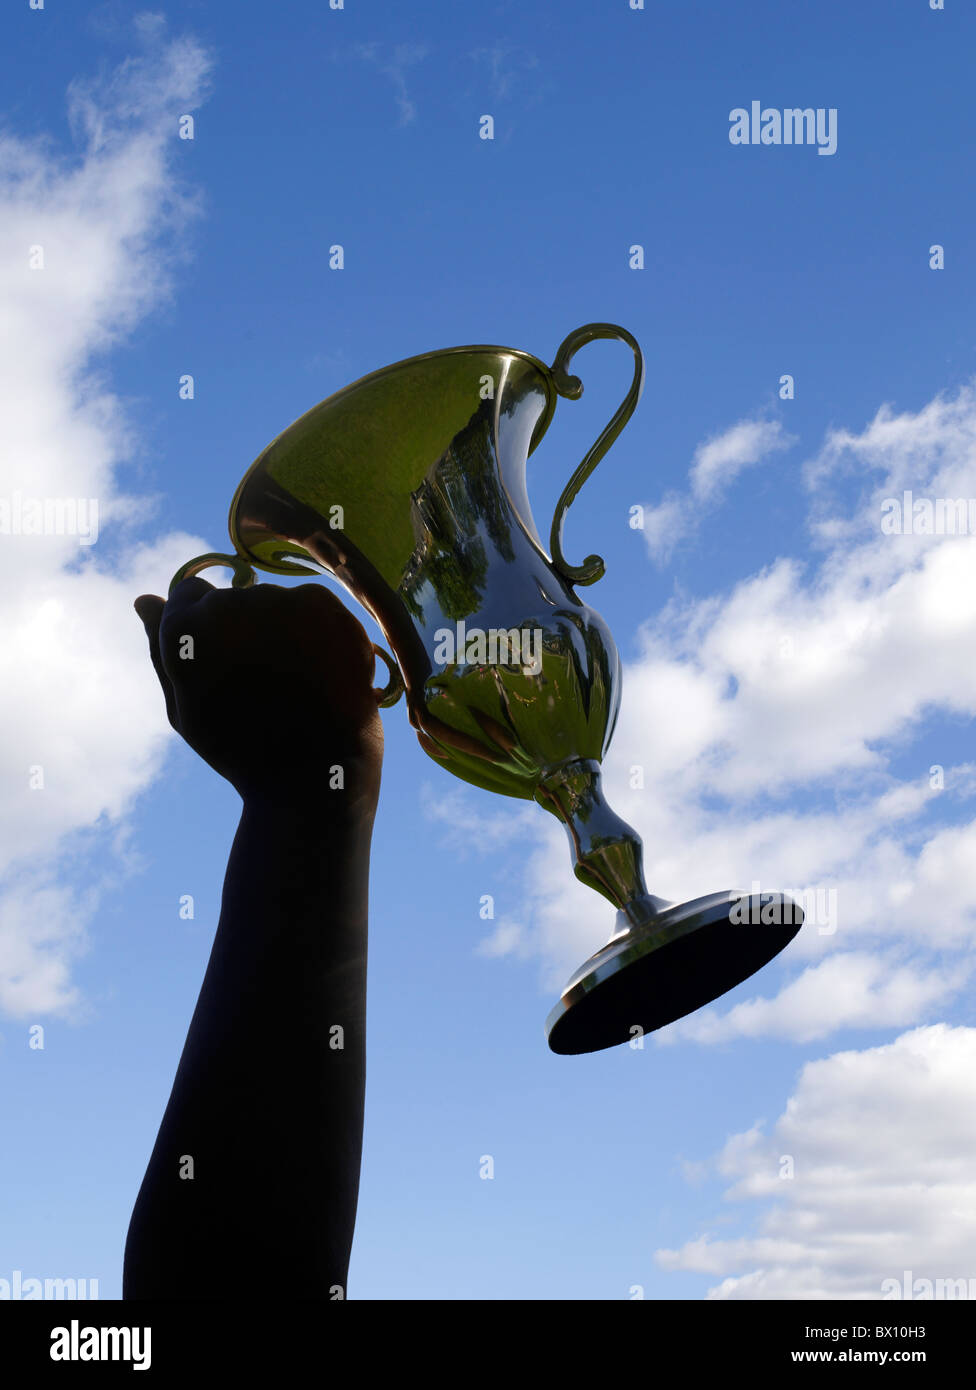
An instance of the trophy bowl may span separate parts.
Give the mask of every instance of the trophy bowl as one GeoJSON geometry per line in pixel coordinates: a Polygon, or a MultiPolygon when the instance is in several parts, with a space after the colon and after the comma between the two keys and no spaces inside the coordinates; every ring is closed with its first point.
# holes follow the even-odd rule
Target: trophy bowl
{"type": "Polygon", "coordinates": [[[673,1021],[735,987],[783,949],[799,928],[803,913],[784,895],[772,895],[775,921],[740,923],[729,914],[744,895],[727,892],[672,905],[645,890],[640,837],[605,803],[599,769],[611,738],[619,706],[622,667],[609,627],[575,592],[602,577],[605,563],[595,554],[572,566],[563,554],[562,535],[567,508],[629,419],[643,391],[644,367],[639,345],[626,328],[595,322],[565,338],[551,366],[521,350],[479,344],[426,353],[370,373],[313,407],[268,445],[244,476],[231,503],[229,529],[235,553],[203,555],[180,568],[171,585],[214,564],[230,566],[237,588],[254,584],[257,570],[283,575],[332,574],[375,619],[393,654],[374,644],[391,677],[376,699],[386,707],[404,695],[410,720],[425,751],[453,775],[492,792],[537,801],[561,821],[568,835],[576,877],[608,899],[618,911],[611,940],[573,975],[545,1026],[552,1051],[575,1054],[606,1048],[673,1021]],[[527,461],[549,427],[559,397],[579,399],[583,384],[567,370],[577,349],[597,339],[623,340],[634,353],[634,376],[622,404],[571,476],[556,506],[546,550],[534,524],[526,487],[527,461]]]}

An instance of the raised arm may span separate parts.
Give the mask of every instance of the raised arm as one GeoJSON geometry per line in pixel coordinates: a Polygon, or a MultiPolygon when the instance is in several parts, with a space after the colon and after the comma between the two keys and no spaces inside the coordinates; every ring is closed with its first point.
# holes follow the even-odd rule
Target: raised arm
{"type": "Polygon", "coordinates": [[[359,1183],[365,1078],[365,1005],[368,863],[382,757],[382,729],[371,688],[373,653],[363,628],[328,590],[315,584],[288,589],[263,584],[247,591],[217,590],[198,578],[180,584],[168,604],[151,595],[137,600],[174,728],[242,795],[243,811],[226,872],[220,918],[207,970],[157,1140],[134,1209],[125,1247],[124,1298],[207,1299],[230,1295],[249,1269],[287,1275],[289,1286],[308,1298],[344,1298],[359,1183]]]}

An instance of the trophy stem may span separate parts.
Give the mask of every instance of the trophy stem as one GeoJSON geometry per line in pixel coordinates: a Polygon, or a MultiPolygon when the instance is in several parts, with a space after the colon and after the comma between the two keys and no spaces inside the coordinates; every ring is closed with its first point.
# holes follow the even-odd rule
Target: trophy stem
{"type": "Polygon", "coordinates": [[[585,961],[571,977],[546,1022],[550,1050],[564,1055],[589,1052],[616,1045],[667,1025],[721,996],[760,969],[794,938],[803,920],[802,910],[785,894],[714,893],[682,903],[669,903],[648,893],[644,884],[641,841],[636,832],[610,809],[602,795],[598,762],[580,759],[562,767],[539,784],[535,799],[565,823],[573,854],[575,875],[617,906],[616,928],[608,942],[585,961]]]}
{"type": "Polygon", "coordinates": [[[619,930],[627,930],[627,922],[645,922],[669,904],[648,894],[643,876],[641,840],[633,828],[611,809],[603,796],[600,764],[594,760],[577,760],[564,766],[540,783],[534,796],[538,802],[563,822],[569,838],[576,877],[608,899],[623,915],[625,921],[619,930]]]}

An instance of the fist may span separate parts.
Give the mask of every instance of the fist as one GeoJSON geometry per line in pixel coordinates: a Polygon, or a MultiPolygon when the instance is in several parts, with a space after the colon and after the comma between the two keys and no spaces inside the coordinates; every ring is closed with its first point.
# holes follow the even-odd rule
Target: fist
{"type": "Polygon", "coordinates": [[[248,589],[218,589],[196,576],[178,584],[167,602],[155,595],[141,595],[134,604],[149,639],[151,659],[163,689],[169,721],[186,742],[247,799],[255,797],[312,805],[316,789],[340,765],[346,789],[376,798],[384,739],[373,684],[374,653],[366,631],[330,590],[316,583],[290,588],[262,583],[248,589]]]}

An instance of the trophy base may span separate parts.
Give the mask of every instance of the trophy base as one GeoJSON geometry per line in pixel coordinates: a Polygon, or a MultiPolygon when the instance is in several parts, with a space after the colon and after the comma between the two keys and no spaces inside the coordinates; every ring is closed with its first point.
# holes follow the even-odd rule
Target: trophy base
{"type": "Polygon", "coordinates": [[[558,1054],[581,1054],[611,1047],[660,1028],[710,1003],[760,970],[794,938],[803,922],[803,912],[789,897],[780,893],[747,894],[717,893],[650,913],[645,921],[635,923],[620,912],[621,930],[574,974],[545,1023],[549,1049],[558,1054]]]}

